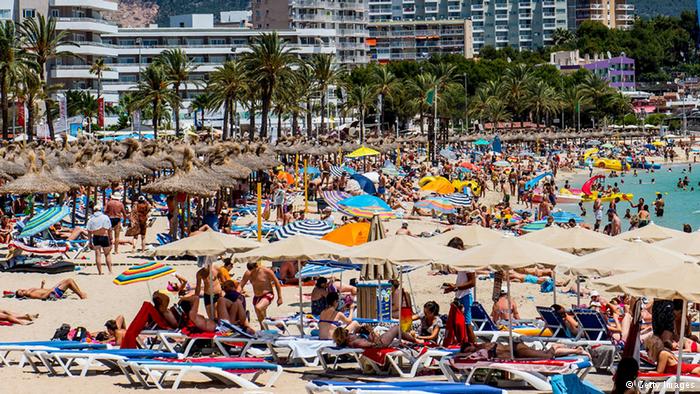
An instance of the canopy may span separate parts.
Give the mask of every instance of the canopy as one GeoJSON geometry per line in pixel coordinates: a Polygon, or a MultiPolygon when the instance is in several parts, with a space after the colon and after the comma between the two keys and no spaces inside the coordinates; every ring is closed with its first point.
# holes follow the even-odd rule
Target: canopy
{"type": "Polygon", "coordinates": [[[396,235],[349,249],[345,255],[348,258],[354,263],[368,265],[381,265],[387,263],[398,265],[422,265],[435,262],[442,262],[443,259],[455,255],[456,251],[455,249],[437,245],[424,239],[405,235],[396,235]]]}
{"type": "MultiPolygon", "coordinates": [[[[346,263],[330,260],[321,260],[317,261],[310,261],[302,267],[301,272],[296,276],[304,278],[310,278],[331,275],[351,270],[359,271],[363,266],[358,264],[346,263]]],[[[405,266],[401,268],[402,273],[408,273],[418,268],[417,267],[405,266]]]]}
{"type": "Polygon", "coordinates": [[[234,255],[234,260],[241,263],[254,262],[261,260],[270,261],[302,261],[331,259],[336,260],[343,255],[347,248],[341,245],[303,235],[296,235],[286,239],[261,246],[257,248],[244,253],[234,255]]]}
{"type": "Polygon", "coordinates": [[[363,191],[368,194],[376,194],[377,192],[374,183],[368,178],[362,175],[358,174],[354,174],[349,177],[356,181],[359,185],[362,190],[363,191]]]}
{"type": "Polygon", "coordinates": [[[370,223],[366,222],[358,222],[354,223],[348,223],[330,232],[320,239],[347,246],[355,246],[367,242],[370,228],[370,223]]]}
{"type": "Polygon", "coordinates": [[[450,214],[458,212],[455,207],[450,200],[440,197],[429,197],[425,199],[417,202],[414,205],[414,206],[421,209],[425,209],[443,214],[450,214]]]}
{"type": "Polygon", "coordinates": [[[698,284],[700,280],[700,267],[696,264],[683,263],[674,267],[672,271],[665,269],[656,269],[639,272],[632,272],[600,279],[595,282],[607,285],[607,291],[661,299],[681,299],[692,302],[700,302],[700,288],[698,284]]]}
{"type": "Polygon", "coordinates": [[[681,231],[676,230],[651,223],[643,227],[637,228],[633,230],[619,234],[615,237],[625,240],[632,240],[639,239],[646,242],[656,242],[670,238],[679,237],[686,234],[681,231]]]}
{"type": "Polygon", "coordinates": [[[600,146],[601,148],[610,149],[614,148],[615,146],[609,143],[605,143],[600,146]]]}
{"type": "Polygon", "coordinates": [[[185,238],[157,247],[153,254],[157,256],[181,256],[185,255],[194,256],[216,256],[228,253],[247,251],[258,247],[262,244],[252,240],[214,231],[205,231],[199,234],[185,238]]]}
{"type": "Polygon", "coordinates": [[[459,237],[466,248],[481,245],[501,239],[504,235],[497,231],[477,225],[470,225],[468,226],[455,226],[455,229],[443,233],[427,239],[430,241],[440,245],[446,246],[452,238],[459,237]]]}
{"type": "Polygon", "coordinates": [[[338,204],[341,208],[354,216],[367,218],[371,218],[376,215],[383,219],[395,218],[393,211],[389,205],[380,198],[370,195],[358,195],[339,201],[338,204]]]}
{"type": "Polygon", "coordinates": [[[425,191],[434,192],[440,194],[449,194],[454,193],[455,189],[449,180],[439,177],[434,180],[429,182],[422,187],[421,186],[421,191],[425,191]]]}
{"type": "Polygon", "coordinates": [[[295,181],[294,175],[287,172],[281,171],[277,174],[276,178],[279,180],[287,182],[286,183],[290,185],[294,183],[295,181]]]}
{"type": "Polygon", "coordinates": [[[505,270],[529,267],[537,265],[554,266],[571,259],[571,255],[564,252],[519,238],[505,236],[497,240],[466,250],[451,258],[441,261],[441,263],[457,268],[505,270]]]}
{"type": "Polygon", "coordinates": [[[113,283],[119,285],[124,285],[139,282],[147,281],[171,274],[176,271],[172,268],[160,262],[150,262],[144,264],[133,266],[129,268],[112,281],[113,283]]]}
{"type": "Polygon", "coordinates": [[[36,214],[26,222],[25,222],[21,232],[16,238],[23,238],[35,235],[47,229],[61,220],[70,213],[70,208],[66,206],[54,206],[36,214]]]}
{"type": "Polygon", "coordinates": [[[461,162],[459,166],[466,169],[473,171],[477,171],[479,169],[474,163],[468,162],[461,162]]]}
{"type": "Polygon", "coordinates": [[[695,233],[685,234],[672,238],[657,242],[655,245],[674,251],[692,256],[696,256],[700,257],[700,232],[693,232],[695,233]]]}
{"type": "Polygon", "coordinates": [[[474,145],[479,146],[483,146],[491,144],[488,141],[484,139],[479,139],[474,142],[474,145]]]}
{"type": "Polygon", "coordinates": [[[278,239],[283,239],[291,237],[298,234],[317,238],[321,238],[333,230],[333,225],[325,221],[313,219],[306,219],[292,222],[278,229],[274,232],[274,236],[278,239]]]}
{"type": "Polygon", "coordinates": [[[346,157],[351,158],[359,158],[369,156],[373,156],[378,155],[381,153],[373,149],[363,146],[346,155],[346,157]]]}
{"type": "Polygon", "coordinates": [[[680,264],[687,262],[697,262],[696,258],[639,241],[624,243],[623,245],[602,250],[580,257],[569,259],[562,264],[567,273],[584,276],[590,275],[605,276],[621,273],[654,269],[659,268],[673,269],[680,264]]]}
{"type": "Polygon", "coordinates": [[[560,250],[572,253],[585,250],[600,250],[622,245],[624,242],[604,234],[580,227],[576,227],[569,229],[564,229],[558,226],[552,226],[542,230],[525,235],[521,238],[560,250]]]}

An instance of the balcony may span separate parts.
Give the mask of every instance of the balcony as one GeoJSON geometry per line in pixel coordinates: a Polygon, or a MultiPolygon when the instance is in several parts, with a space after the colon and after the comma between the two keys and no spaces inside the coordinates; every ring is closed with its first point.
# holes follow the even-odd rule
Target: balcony
{"type": "Polygon", "coordinates": [[[618,20],[627,21],[632,21],[635,19],[633,15],[619,15],[615,18],[618,20]]]}
{"type": "Polygon", "coordinates": [[[56,30],[71,31],[84,31],[105,34],[116,34],[118,30],[117,25],[109,21],[103,19],[89,18],[74,18],[60,17],[56,19],[56,30]]]}
{"type": "Polygon", "coordinates": [[[106,0],[50,0],[49,6],[54,7],[75,7],[99,10],[110,11],[118,11],[118,1],[106,0]]]}
{"type": "Polygon", "coordinates": [[[495,14],[495,20],[498,21],[507,21],[509,18],[507,13],[505,14],[495,14]]]}
{"type": "Polygon", "coordinates": [[[532,3],[529,1],[525,1],[527,2],[522,2],[518,3],[519,10],[520,9],[531,9],[532,7],[532,3]]]}
{"type": "MultiPolygon", "coordinates": [[[[90,73],[90,65],[54,65],[50,71],[50,77],[57,79],[97,79],[97,75],[90,73]]],[[[108,71],[104,71],[102,75],[102,80],[113,80],[118,79],[119,73],[115,70],[108,71]]]]}
{"type": "Polygon", "coordinates": [[[532,41],[532,36],[520,35],[519,38],[520,41],[532,41]]]}
{"type": "Polygon", "coordinates": [[[115,57],[119,54],[118,48],[120,47],[114,45],[97,42],[84,42],[75,42],[80,46],[70,46],[64,45],[58,46],[57,51],[60,52],[66,51],[81,56],[92,56],[111,57],[115,57]]]}
{"type": "Polygon", "coordinates": [[[635,10],[635,6],[631,4],[618,4],[616,7],[617,10],[622,11],[633,11],[635,10]]]}
{"type": "Polygon", "coordinates": [[[495,3],[495,5],[494,5],[496,10],[507,10],[508,8],[508,3],[504,3],[506,2],[502,3],[495,3]]]}
{"type": "Polygon", "coordinates": [[[461,12],[461,6],[448,6],[448,12],[461,12]]]}
{"type": "Polygon", "coordinates": [[[472,4],[471,6],[471,10],[474,11],[484,11],[484,8],[482,4],[472,4]]]}
{"type": "Polygon", "coordinates": [[[508,32],[509,30],[509,29],[508,25],[495,25],[495,31],[502,32],[508,32]]]}
{"type": "Polygon", "coordinates": [[[292,16],[292,20],[303,21],[329,22],[332,19],[332,15],[322,14],[303,13],[305,14],[297,14],[292,16]]]}

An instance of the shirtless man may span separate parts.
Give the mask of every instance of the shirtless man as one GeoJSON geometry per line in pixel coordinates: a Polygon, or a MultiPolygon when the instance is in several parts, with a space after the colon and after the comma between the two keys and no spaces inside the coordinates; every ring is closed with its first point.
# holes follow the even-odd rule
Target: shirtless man
{"type": "Polygon", "coordinates": [[[664,214],[665,202],[663,198],[661,193],[657,193],[656,199],[653,203],[653,204],[655,208],[655,212],[657,217],[662,217],[664,214]]]}
{"type": "Polygon", "coordinates": [[[86,299],[87,297],[86,293],[82,292],[75,281],[72,279],[64,279],[51,288],[44,288],[46,282],[42,280],[40,288],[18,289],[15,293],[16,298],[24,298],[41,300],[56,299],[62,299],[67,290],[71,290],[75,293],[82,299],[86,299]]]}
{"type": "Polygon", "coordinates": [[[244,274],[240,285],[242,290],[249,281],[252,284],[254,292],[253,303],[258,320],[262,326],[262,322],[266,317],[266,310],[274,299],[273,288],[274,285],[278,297],[277,302],[278,307],[283,304],[281,284],[272,270],[266,267],[259,267],[257,263],[252,262],[247,264],[248,271],[244,274]]]}
{"type": "Polygon", "coordinates": [[[218,273],[217,269],[211,270],[211,264],[207,264],[199,270],[196,275],[196,280],[195,295],[202,295],[207,315],[211,319],[216,319],[216,308],[211,306],[211,304],[215,306],[221,295],[222,291],[221,284],[218,278],[218,273]],[[200,292],[203,286],[203,293],[200,292]]]}

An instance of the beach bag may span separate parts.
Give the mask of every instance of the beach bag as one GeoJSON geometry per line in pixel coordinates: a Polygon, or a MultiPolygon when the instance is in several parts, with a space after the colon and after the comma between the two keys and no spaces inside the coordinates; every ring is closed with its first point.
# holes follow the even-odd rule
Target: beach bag
{"type": "Polygon", "coordinates": [[[411,331],[413,323],[413,312],[411,302],[409,298],[407,297],[406,293],[403,293],[402,300],[402,304],[400,310],[400,324],[402,332],[407,332],[411,331]]]}
{"type": "Polygon", "coordinates": [[[131,225],[130,225],[125,233],[125,237],[126,236],[134,237],[139,235],[140,233],[140,226],[138,222],[139,221],[131,221],[131,225]]]}
{"type": "Polygon", "coordinates": [[[56,329],[54,334],[52,338],[50,339],[53,341],[64,341],[68,340],[68,335],[71,329],[70,325],[64,323],[57,329],[56,329]]]}

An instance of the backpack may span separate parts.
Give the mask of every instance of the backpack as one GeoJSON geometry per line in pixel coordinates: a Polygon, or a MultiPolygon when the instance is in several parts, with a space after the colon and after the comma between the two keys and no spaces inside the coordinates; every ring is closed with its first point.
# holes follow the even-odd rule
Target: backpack
{"type": "Polygon", "coordinates": [[[51,340],[54,341],[64,341],[68,340],[68,335],[71,329],[70,325],[64,323],[57,329],[56,329],[54,334],[51,340]]]}

